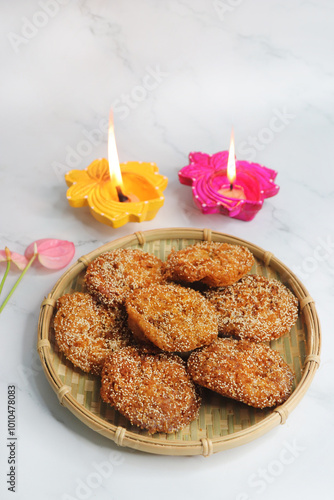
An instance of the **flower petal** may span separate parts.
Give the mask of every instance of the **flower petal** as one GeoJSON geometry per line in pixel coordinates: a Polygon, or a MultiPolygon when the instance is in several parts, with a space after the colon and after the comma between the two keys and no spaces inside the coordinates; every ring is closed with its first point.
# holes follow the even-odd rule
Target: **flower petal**
{"type": "Polygon", "coordinates": [[[65,174],[65,180],[68,186],[69,186],[75,183],[90,181],[90,177],[87,172],[86,170],[79,170],[75,169],[70,171],[65,174]]]}
{"type": "Polygon", "coordinates": [[[203,166],[203,167],[211,165],[210,164],[210,155],[200,152],[191,152],[189,155],[189,159],[191,163],[194,163],[203,166]]]}
{"type": "Polygon", "coordinates": [[[107,160],[103,158],[97,160],[95,160],[87,167],[87,171],[89,176],[93,179],[99,182],[101,181],[105,181],[110,179],[109,166],[109,164],[107,160]]]}
{"type": "Polygon", "coordinates": [[[88,181],[83,182],[76,184],[72,184],[67,191],[67,198],[70,205],[76,208],[81,207],[87,205],[87,200],[88,196],[92,190],[96,187],[97,182],[88,176],[87,177],[88,181]]]}
{"type": "MultiPolygon", "coordinates": [[[[10,252],[10,260],[22,271],[26,266],[27,265],[28,261],[25,256],[22,255],[15,252],[10,252]]],[[[7,255],[6,251],[1,250],[0,253],[0,262],[3,261],[7,262],[7,255]]]]}
{"type": "Polygon", "coordinates": [[[85,171],[73,170],[67,173],[65,177],[66,182],[69,187],[67,191],[67,199],[70,205],[75,208],[82,207],[88,204],[87,199],[88,197],[94,190],[100,182],[105,182],[110,179],[109,166],[107,159],[98,159],[100,160],[95,160],[89,165],[85,171]]]}
{"type": "Polygon", "coordinates": [[[41,264],[50,269],[60,269],[68,265],[74,256],[75,251],[75,247],[73,243],[68,241],[55,239],[40,239],[42,240],[37,240],[27,247],[25,254],[25,258],[30,259],[34,254],[34,245],[37,244],[38,259],[41,264]]]}
{"type": "Polygon", "coordinates": [[[28,263],[28,261],[25,256],[22,255],[15,252],[11,252],[11,259],[14,264],[21,270],[23,270],[26,266],[28,263]]]}

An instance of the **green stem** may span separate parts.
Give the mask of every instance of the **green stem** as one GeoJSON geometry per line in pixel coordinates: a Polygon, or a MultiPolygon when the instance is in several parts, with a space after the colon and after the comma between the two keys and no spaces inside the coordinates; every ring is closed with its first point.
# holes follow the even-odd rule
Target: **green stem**
{"type": "Polygon", "coordinates": [[[1,313],[13,294],[20,282],[32,264],[36,258],[37,257],[37,253],[35,253],[31,258],[27,265],[24,269],[16,282],[11,290],[2,304],[0,308],[0,313],[1,313]]]}
{"type": "Polygon", "coordinates": [[[4,275],[0,284],[0,295],[2,291],[2,290],[8,274],[10,269],[11,264],[11,260],[7,260],[7,266],[4,275]]]}

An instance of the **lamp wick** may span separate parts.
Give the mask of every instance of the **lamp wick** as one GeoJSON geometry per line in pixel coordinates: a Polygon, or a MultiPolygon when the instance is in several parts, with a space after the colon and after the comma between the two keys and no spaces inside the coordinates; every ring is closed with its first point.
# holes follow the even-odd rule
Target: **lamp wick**
{"type": "Polygon", "coordinates": [[[129,198],[125,195],[123,193],[120,186],[116,186],[117,195],[118,195],[119,202],[128,202],[129,200],[129,198]]]}

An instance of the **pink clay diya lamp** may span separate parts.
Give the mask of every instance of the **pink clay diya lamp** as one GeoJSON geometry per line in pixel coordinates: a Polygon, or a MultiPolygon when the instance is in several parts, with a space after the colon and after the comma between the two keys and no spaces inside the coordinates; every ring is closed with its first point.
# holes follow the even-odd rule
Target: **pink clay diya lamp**
{"type": "Polygon", "coordinates": [[[220,152],[211,156],[198,152],[189,153],[190,164],[179,170],[179,179],[181,184],[192,186],[193,198],[196,205],[204,214],[220,213],[227,216],[246,221],[252,220],[258,211],[262,208],[264,199],[276,195],[280,189],[274,182],[277,172],[255,163],[236,160],[235,155],[234,139],[232,130],[230,147],[229,151],[220,152]]]}

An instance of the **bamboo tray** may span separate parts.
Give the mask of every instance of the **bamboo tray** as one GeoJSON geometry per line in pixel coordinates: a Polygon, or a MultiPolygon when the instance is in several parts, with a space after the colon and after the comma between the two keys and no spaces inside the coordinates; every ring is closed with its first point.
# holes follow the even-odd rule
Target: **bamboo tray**
{"type": "Polygon", "coordinates": [[[241,239],[207,229],[173,228],[140,232],[115,240],[82,257],[70,268],[60,278],[47,298],[42,302],[39,320],[37,347],[44,371],[61,404],[67,408],[79,419],[92,429],[115,442],[118,446],[125,446],[146,452],[165,455],[206,455],[244,444],[262,435],[274,427],[285,422],[290,412],[294,409],[309,387],[320,361],[320,326],[314,302],[301,282],[290,270],[271,253],[241,239]],[[177,250],[203,240],[222,242],[247,246],[256,259],[251,273],[279,279],[295,293],[299,300],[300,310],[297,322],[288,334],[269,344],[279,352],[295,373],[293,392],[287,401],[279,407],[259,410],[221,396],[210,391],[205,391],[199,417],[182,430],[172,434],[157,433],[152,435],[132,425],[113,408],[101,401],[99,393],[100,387],[100,378],[87,374],[76,368],[58,351],[54,338],[53,323],[56,301],[62,294],[84,290],[83,279],[87,265],[102,252],[118,248],[139,248],[154,254],[164,260],[173,248],[177,250]]]}

